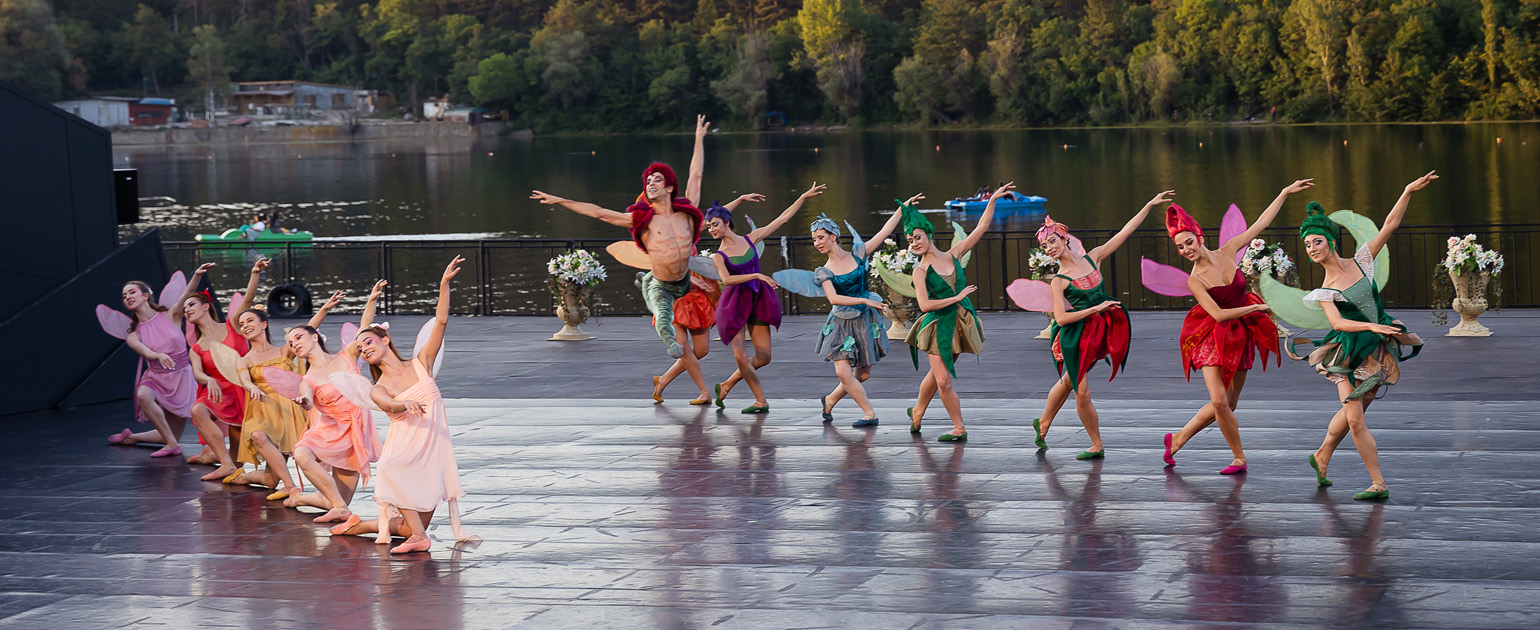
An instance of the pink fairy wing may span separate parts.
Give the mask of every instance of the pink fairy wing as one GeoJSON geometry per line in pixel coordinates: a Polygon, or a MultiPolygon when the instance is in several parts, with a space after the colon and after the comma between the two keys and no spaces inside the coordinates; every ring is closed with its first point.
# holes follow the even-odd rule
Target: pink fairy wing
{"type": "Polygon", "coordinates": [[[172,274],[171,278],[162,290],[158,300],[160,305],[169,309],[177,306],[176,301],[186,292],[188,284],[186,276],[179,270],[172,274]]]}
{"type": "Polygon", "coordinates": [[[226,321],[232,321],[240,314],[236,311],[245,298],[242,292],[237,291],[232,294],[227,310],[226,321]]]}
{"type": "Polygon", "coordinates": [[[132,320],[128,315],[104,305],[97,305],[96,310],[97,320],[105,332],[119,339],[126,339],[132,320]]]}
{"type": "Polygon", "coordinates": [[[1077,258],[1081,258],[1087,255],[1087,251],[1080,239],[1072,235],[1068,237],[1072,254],[1077,258]]]}
{"type": "Polygon", "coordinates": [[[1027,279],[1017,279],[1007,287],[1006,292],[1015,304],[1024,309],[1030,311],[1052,313],[1054,310],[1052,290],[1049,284],[1042,281],[1027,279]]]}
{"type": "MultiPolygon", "coordinates": [[[[1220,229],[1218,246],[1222,247],[1232,239],[1246,231],[1248,227],[1247,221],[1237,205],[1231,204],[1223,217],[1220,229]]],[[[1244,246],[1236,253],[1236,262],[1240,263],[1248,247],[1244,246]]]]}
{"type": "Polygon", "coordinates": [[[367,379],[360,375],[344,371],[332,372],[329,378],[331,384],[348,400],[356,406],[361,408],[379,410],[370,395],[373,384],[367,379]]]}
{"type": "Polygon", "coordinates": [[[184,326],[185,336],[189,347],[197,343],[199,337],[196,326],[191,321],[185,321],[184,326]]]}
{"type": "Polygon", "coordinates": [[[354,342],[356,340],[360,330],[359,326],[351,322],[346,322],[341,325],[341,337],[340,342],[343,347],[354,342]]]}
{"type": "Polygon", "coordinates": [[[274,366],[262,367],[263,375],[270,387],[281,396],[291,399],[300,396],[300,382],[301,378],[299,374],[274,366]]]}
{"type": "Polygon", "coordinates": [[[1141,257],[1141,282],[1145,287],[1158,294],[1175,297],[1191,296],[1191,292],[1187,286],[1187,281],[1190,274],[1180,269],[1141,257]]]}
{"type": "Polygon", "coordinates": [[[633,241],[617,241],[606,247],[606,251],[620,263],[634,268],[651,271],[652,267],[650,259],[646,253],[633,241]]]}
{"type": "MultiPolygon", "coordinates": [[[[433,327],[435,323],[435,319],[429,319],[419,331],[413,346],[413,354],[416,355],[427,342],[431,336],[433,327]]],[[[441,342],[441,343],[430,370],[430,374],[436,378],[441,367],[447,348],[447,339],[441,342]]]]}

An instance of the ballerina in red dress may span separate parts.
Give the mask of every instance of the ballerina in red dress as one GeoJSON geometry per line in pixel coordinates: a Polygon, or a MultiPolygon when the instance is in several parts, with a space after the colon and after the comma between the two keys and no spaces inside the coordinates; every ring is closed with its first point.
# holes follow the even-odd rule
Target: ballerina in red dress
{"type": "Polygon", "coordinates": [[[1197,433],[1216,421],[1233,454],[1233,461],[1219,472],[1227,476],[1248,470],[1234,413],[1249,370],[1254,366],[1256,355],[1260,353],[1264,370],[1269,353],[1280,363],[1277,327],[1265,313],[1270,309],[1260,297],[1248,290],[1245,278],[1236,263],[1239,253],[1274,220],[1289,195],[1312,187],[1312,180],[1304,178],[1284,188],[1255,223],[1214,250],[1207,249],[1198,223],[1175,203],[1167,208],[1166,227],[1180,254],[1195,264],[1185,284],[1198,302],[1186,316],[1179,337],[1184,373],[1190,381],[1191,370],[1201,371],[1210,399],[1179,432],[1165,434],[1164,462],[1175,466],[1174,455],[1197,433]]]}
{"type": "MultiPolygon", "coordinates": [[[[246,394],[238,384],[238,364],[241,357],[249,351],[249,343],[235,329],[235,316],[248,309],[259,284],[261,272],[267,267],[268,259],[262,257],[253,267],[245,293],[236,293],[231,300],[229,314],[223,322],[219,321],[212,294],[200,292],[190,295],[182,303],[185,319],[191,327],[187,334],[192,342],[189,356],[195,381],[200,385],[190,417],[218,468],[200,478],[205,481],[221,480],[236,472],[233,453],[237,452],[245,406],[246,394]]],[[[206,263],[197,270],[191,283],[193,287],[214,263],[206,263]]]]}

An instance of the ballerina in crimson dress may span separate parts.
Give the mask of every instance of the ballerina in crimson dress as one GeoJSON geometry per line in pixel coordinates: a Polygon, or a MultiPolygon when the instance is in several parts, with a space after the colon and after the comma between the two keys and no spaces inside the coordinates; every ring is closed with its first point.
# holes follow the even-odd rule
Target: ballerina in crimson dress
{"type": "Polygon", "coordinates": [[[1228,476],[1248,470],[1235,413],[1248,374],[1259,354],[1265,371],[1268,354],[1281,363],[1276,326],[1266,314],[1269,308],[1258,295],[1249,291],[1247,283],[1235,260],[1245,247],[1273,222],[1289,195],[1312,187],[1312,180],[1302,179],[1284,188],[1253,225],[1212,251],[1206,247],[1201,226],[1176,203],[1167,207],[1166,230],[1182,256],[1194,263],[1186,285],[1198,302],[1185,318],[1179,339],[1184,373],[1190,381],[1192,370],[1200,371],[1210,399],[1179,432],[1165,434],[1164,462],[1175,466],[1174,455],[1197,433],[1216,421],[1233,454],[1233,461],[1219,472],[1228,476]]]}
{"type": "Polygon", "coordinates": [[[1099,430],[1099,416],[1094,406],[1085,376],[1096,362],[1107,361],[1112,369],[1109,381],[1125,366],[1130,345],[1131,331],[1127,315],[1120,303],[1111,299],[1104,286],[1100,265],[1119,248],[1154,208],[1168,202],[1173,191],[1164,191],[1153,198],[1117,233],[1104,244],[1086,252],[1080,249],[1079,242],[1071,237],[1067,227],[1048,218],[1036,234],[1046,254],[1058,260],[1059,271],[1050,283],[1055,322],[1051,325],[1051,351],[1057,368],[1062,376],[1050,389],[1042,415],[1033,421],[1036,447],[1046,449],[1046,435],[1056,415],[1072,392],[1076,401],[1076,409],[1092,445],[1077,455],[1077,459],[1102,459],[1105,454],[1099,430]]]}
{"type": "MultiPolygon", "coordinates": [[[[268,259],[262,257],[253,267],[246,291],[233,296],[228,317],[222,322],[217,319],[217,310],[211,295],[199,292],[191,295],[181,303],[186,319],[191,326],[189,337],[195,339],[189,356],[195,380],[199,385],[199,391],[190,418],[219,467],[200,478],[206,481],[222,480],[237,471],[233,453],[238,450],[246,396],[238,382],[237,369],[240,358],[249,351],[249,344],[235,329],[235,315],[249,308],[268,259]]],[[[214,264],[209,262],[197,270],[190,285],[197,286],[199,280],[214,264]]]]}

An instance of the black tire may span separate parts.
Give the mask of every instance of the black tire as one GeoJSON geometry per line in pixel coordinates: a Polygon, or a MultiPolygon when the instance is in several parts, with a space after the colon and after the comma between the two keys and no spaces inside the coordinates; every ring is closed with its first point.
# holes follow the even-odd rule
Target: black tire
{"type": "Polygon", "coordinates": [[[313,314],[313,305],[311,295],[307,288],[299,284],[288,284],[275,287],[269,294],[267,301],[267,312],[269,316],[283,318],[307,316],[313,314]]]}

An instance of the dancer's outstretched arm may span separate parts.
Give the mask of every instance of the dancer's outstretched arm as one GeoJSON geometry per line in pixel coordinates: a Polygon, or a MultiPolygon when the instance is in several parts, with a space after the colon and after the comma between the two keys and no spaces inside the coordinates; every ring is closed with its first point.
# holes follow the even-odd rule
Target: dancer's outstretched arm
{"type": "Polygon", "coordinates": [[[1439,178],[1434,170],[1406,185],[1403,192],[1384,221],[1380,230],[1368,245],[1370,256],[1376,256],[1388,241],[1394,231],[1398,228],[1408,206],[1411,193],[1422,189],[1434,180],[1439,178]]]}
{"type": "MultiPolygon", "coordinates": [[[[882,248],[886,239],[898,228],[902,219],[901,209],[895,211],[879,231],[871,236],[869,240],[864,243],[864,251],[860,254],[864,257],[870,257],[882,248]]],[[[905,204],[911,204],[924,198],[923,193],[912,196],[905,204]]]]}
{"type": "Polygon", "coordinates": [[[1009,182],[997,189],[990,197],[985,210],[973,231],[961,241],[954,244],[949,253],[955,257],[959,257],[968,252],[975,247],[992,222],[997,200],[1009,191],[1015,189],[1014,182],[1009,182]]]}
{"type": "Polygon", "coordinates": [[[1267,228],[1279,213],[1289,195],[1306,190],[1313,186],[1313,177],[1296,181],[1283,189],[1257,220],[1253,223],[1243,232],[1222,245],[1221,250],[1228,255],[1232,257],[1256,238],[1267,228]]]}
{"type": "MultiPolygon", "coordinates": [[[[364,330],[372,326],[378,300],[388,282],[382,279],[375,283],[367,299],[359,324],[359,329],[364,330]]],[[[350,361],[357,360],[359,347],[357,338],[346,341],[339,353],[350,361]]]]}
{"type": "Polygon", "coordinates": [[[439,294],[434,323],[429,336],[421,349],[416,350],[415,357],[421,359],[425,367],[432,367],[437,353],[441,348],[449,314],[451,281],[460,271],[459,265],[465,260],[457,255],[446,268],[441,279],[439,294]]]}
{"type": "Polygon", "coordinates": [[[722,206],[730,211],[736,211],[736,209],[741,203],[746,201],[751,202],[763,202],[766,198],[763,194],[753,193],[748,193],[741,196],[722,206]]]}
{"type": "Polygon", "coordinates": [[[321,326],[330,310],[338,304],[345,294],[345,290],[336,290],[318,310],[307,323],[310,327],[318,329],[321,326]]]}
{"type": "Polygon", "coordinates": [[[262,257],[257,260],[254,264],[245,291],[242,296],[242,300],[235,312],[238,315],[249,309],[255,300],[255,296],[259,286],[262,272],[266,270],[270,264],[270,258],[262,257]]]}
{"type": "Polygon", "coordinates": [[[699,206],[701,186],[704,170],[704,138],[709,130],[709,123],[705,119],[705,115],[697,115],[694,147],[684,196],[690,201],[691,205],[699,206]]]}
{"type": "Polygon", "coordinates": [[[185,316],[183,306],[189,298],[197,293],[196,288],[202,278],[210,268],[214,267],[216,263],[204,263],[197,268],[188,282],[181,295],[177,297],[173,307],[167,310],[166,314],[174,324],[180,326],[185,316]]]}
{"type": "Polygon", "coordinates": [[[810,188],[799,196],[797,200],[781,213],[777,218],[766,225],[750,232],[746,237],[750,244],[757,243],[773,234],[796,214],[801,208],[806,200],[812,197],[820,195],[826,190],[826,186],[815,182],[810,188]]]}
{"type": "Polygon", "coordinates": [[[1117,301],[1108,300],[1093,306],[1075,311],[1066,311],[1064,306],[1068,303],[1063,293],[1070,282],[1062,278],[1054,278],[1050,284],[1054,300],[1054,321],[1061,327],[1077,322],[1090,315],[1121,304],[1117,301]]]}
{"type": "Polygon", "coordinates": [[[1144,221],[1151,210],[1156,207],[1171,202],[1171,196],[1175,194],[1173,190],[1167,190],[1155,196],[1116,234],[1107,242],[1091,250],[1088,255],[1098,264],[1122,246],[1132,232],[1136,230],[1144,221]]]}
{"type": "Polygon", "coordinates": [[[607,223],[621,227],[631,228],[632,222],[629,214],[606,209],[595,204],[570,200],[536,190],[533,190],[530,198],[536,200],[545,205],[558,205],[579,214],[598,219],[607,223]]]}

